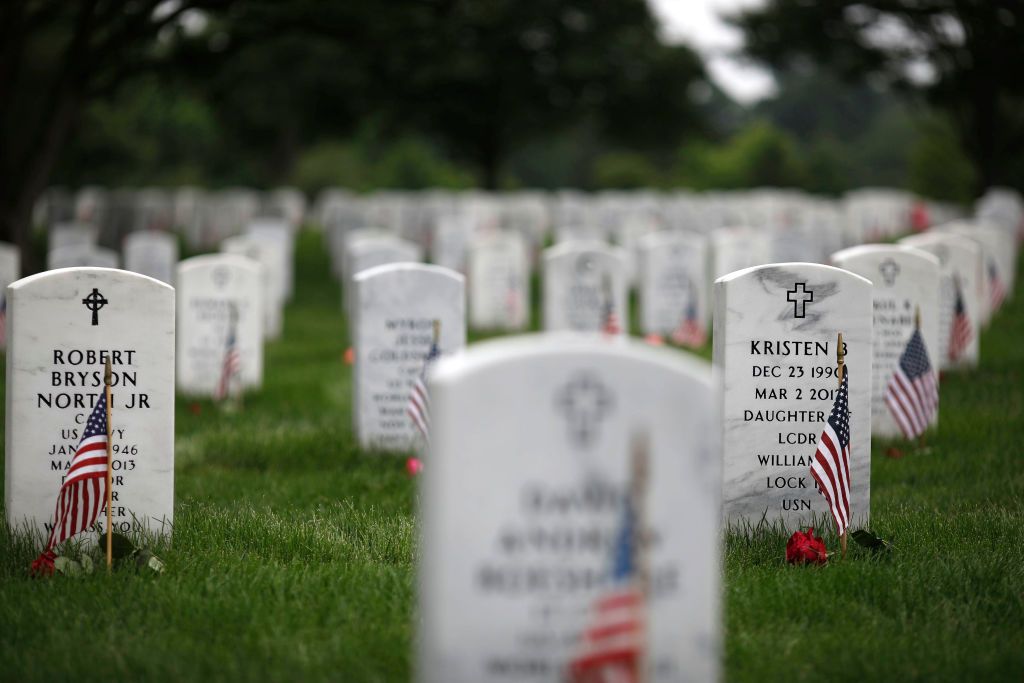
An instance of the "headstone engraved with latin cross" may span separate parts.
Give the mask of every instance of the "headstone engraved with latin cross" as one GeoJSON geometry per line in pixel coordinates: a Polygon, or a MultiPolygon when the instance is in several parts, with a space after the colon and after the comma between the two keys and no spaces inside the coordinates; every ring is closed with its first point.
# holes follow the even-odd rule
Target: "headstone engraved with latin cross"
{"type": "Polygon", "coordinates": [[[421,502],[422,538],[419,567],[418,680],[448,682],[606,680],[585,633],[595,634],[609,614],[601,609],[614,596],[635,587],[644,637],[636,647],[646,681],[717,680],[720,669],[720,468],[718,462],[716,395],[710,370],[705,362],[637,343],[609,344],[591,335],[559,333],[490,341],[438,362],[428,377],[433,416],[429,461],[425,469],[421,502]]]}
{"type": "Polygon", "coordinates": [[[425,359],[431,347],[435,320],[440,323],[438,346],[442,357],[465,347],[466,339],[464,276],[454,271],[437,266],[407,263],[397,263],[366,269],[355,275],[352,302],[355,312],[353,318],[353,343],[355,354],[353,390],[353,418],[361,447],[391,451],[403,451],[416,447],[421,438],[408,413],[410,393],[424,366],[425,359]]]}
{"type": "Polygon", "coordinates": [[[173,285],[179,250],[176,237],[172,233],[149,230],[130,233],[125,239],[123,248],[125,269],[145,275],[173,285]]]}
{"type": "Polygon", "coordinates": [[[938,367],[942,370],[978,366],[980,351],[981,310],[983,303],[984,289],[982,285],[982,254],[980,246],[976,241],[957,233],[929,231],[924,233],[903,238],[900,243],[932,254],[940,260],[939,322],[938,343],[937,349],[938,367]],[[954,330],[958,293],[963,306],[963,312],[970,330],[968,341],[959,357],[951,358],[950,351],[954,330]]]}
{"type": "Polygon", "coordinates": [[[528,246],[525,239],[518,233],[507,231],[501,233],[480,237],[471,243],[468,253],[469,321],[472,329],[491,330],[523,330],[530,322],[530,291],[528,246]]]}
{"type": "Polygon", "coordinates": [[[262,384],[263,358],[261,266],[247,258],[229,254],[197,256],[183,261],[178,265],[177,290],[177,378],[179,391],[191,395],[216,396],[220,387],[229,343],[233,343],[238,359],[237,384],[242,389],[257,388],[262,384]]]}
{"type": "MultiPolygon", "coordinates": [[[[45,535],[52,520],[57,492],[76,450],[83,426],[104,386],[104,362],[109,359],[112,367],[113,521],[116,530],[127,533],[143,529],[169,535],[173,516],[174,410],[174,289],[156,280],[126,271],[86,268],[45,272],[19,280],[7,287],[8,315],[11,322],[7,358],[5,499],[9,525],[45,535]]],[[[105,526],[106,515],[101,512],[99,522],[105,526]]]]}
{"type": "Polygon", "coordinates": [[[817,442],[832,409],[838,388],[836,369],[838,332],[843,334],[848,372],[851,442],[851,512],[856,526],[867,521],[869,515],[872,363],[872,283],[848,271],[824,265],[793,263],[767,265],[742,270],[718,279],[715,284],[714,361],[723,376],[722,422],[724,467],[723,513],[727,524],[740,529],[781,521],[789,531],[811,523],[828,512],[824,498],[817,492],[809,470],[817,442]]]}
{"type": "Polygon", "coordinates": [[[682,232],[663,232],[649,235],[641,240],[638,278],[641,328],[644,334],[669,335],[680,327],[690,313],[698,324],[707,330],[709,317],[707,288],[707,241],[702,235],[682,232]]]}
{"type": "Polygon", "coordinates": [[[546,331],[601,331],[605,326],[609,314],[614,315],[623,334],[628,330],[629,317],[628,304],[628,283],[625,257],[621,249],[594,242],[568,242],[546,249],[543,255],[543,326],[546,331]]]}
{"type": "Polygon", "coordinates": [[[886,387],[915,328],[915,313],[920,312],[921,333],[934,374],[939,372],[939,260],[934,256],[921,250],[899,245],[862,245],[837,252],[831,255],[832,264],[872,280],[873,331],[872,431],[875,436],[896,437],[903,434],[885,402],[886,387]]]}

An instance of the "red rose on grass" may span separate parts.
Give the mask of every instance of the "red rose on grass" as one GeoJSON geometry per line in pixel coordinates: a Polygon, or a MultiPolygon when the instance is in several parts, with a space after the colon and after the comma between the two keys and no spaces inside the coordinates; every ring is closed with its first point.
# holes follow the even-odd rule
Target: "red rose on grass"
{"type": "Polygon", "coordinates": [[[409,457],[406,462],[406,471],[409,476],[416,476],[422,471],[423,465],[421,460],[415,457],[409,457]]]}
{"type": "Polygon", "coordinates": [[[816,564],[824,564],[827,560],[827,551],[822,539],[813,536],[813,527],[806,532],[795,531],[786,544],[786,561],[793,564],[811,563],[816,564]]]}

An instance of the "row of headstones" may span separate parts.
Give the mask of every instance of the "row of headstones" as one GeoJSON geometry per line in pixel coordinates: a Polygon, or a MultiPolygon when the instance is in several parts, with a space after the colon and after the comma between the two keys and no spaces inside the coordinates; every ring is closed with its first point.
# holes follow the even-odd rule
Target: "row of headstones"
{"type": "MultiPolygon", "coordinates": [[[[801,258],[797,250],[779,253],[755,230],[724,229],[707,237],[693,233],[659,231],[641,238],[636,253],[634,275],[637,284],[641,333],[677,338],[688,346],[701,346],[710,313],[710,283],[721,275],[757,265],[786,262],[833,262],[837,243],[823,257],[801,258]]],[[[629,320],[630,259],[626,250],[595,241],[571,241],[543,251],[543,330],[601,330],[611,309],[626,327],[629,320]]],[[[905,238],[902,242],[932,251],[943,262],[945,299],[952,303],[953,279],[959,280],[970,305],[975,328],[988,322],[995,286],[1010,292],[1015,278],[1014,233],[992,225],[961,222],[942,225],[928,232],[905,238]],[[952,247],[956,264],[948,263],[952,247]]],[[[469,328],[477,330],[523,330],[530,321],[530,256],[524,238],[509,230],[479,235],[468,244],[465,273],[467,281],[469,328]]],[[[341,245],[342,255],[335,260],[349,292],[356,273],[387,263],[422,261],[423,251],[415,244],[372,228],[350,231],[341,245]]],[[[809,239],[803,242],[805,250],[816,243],[809,239]]],[[[943,315],[947,327],[950,319],[947,306],[943,315]]],[[[976,349],[972,348],[966,357],[977,358],[976,349]]],[[[820,255],[820,244],[812,249],[820,255]]]]}
{"type": "MultiPolygon", "coordinates": [[[[788,529],[821,520],[826,508],[807,477],[808,463],[836,392],[836,334],[843,333],[850,381],[852,508],[856,525],[866,523],[870,509],[870,447],[880,346],[898,349],[911,325],[906,302],[921,310],[923,334],[934,340],[940,261],[911,248],[877,246],[834,255],[847,268],[872,275],[876,284],[848,270],[815,264],[766,265],[729,274],[715,282],[715,358],[721,386],[702,362],[674,353],[596,335],[501,340],[456,354],[465,344],[463,276],[436,266],[390,263],[355,275],[357,433],[368,448],[406,449],[416,433],[406,414],[409,393],[423,367],[425,349],[436,342],[442,356],[428,376],[431,444],[421,503],[423,538],[420,560],[420,675],[426,680],[487,680],[589,668],[594,644],[579,634],[600,627],[609,578],[631,578],[647,624],[645,642],[635,646],[656,679],[714,678],[720,665],[720,524],[743,528],[780,520],[788,529]]],[[[7,359],[6,502],[10,524],[45,530],[57,484],[74,451],[79,430],[102,383],[101,363],[109,358],[114,368],[115,522],[119,530],[169,531],[173,510],[175,291],[165,284],[121,270],[72,269],[31,275],[8,288],[13,333],[7,359]]],[[[199,304],[188,273],[205,273],[212,288],[233,259],[254,278],[254,266],[232,256],[199,257],[179,270],[178,319],[218,308],[199,304]]]]}
{"type": "Polygon", "coordinates": [[[949,229],[915,241],[948,253],[946,259],[907,245],[867,245],[837,252],[831,259],[840,267],[802,263],[762,265],[729,274],[715,281],[715,379],[707,366],[683,355],[597,335],[526,337],[486,342],[464,352],[463,279],[449,268],[405,263],[378,266],[355,274],[357,430],[364,447],[406,451],[421,439],[403,410],[429,345],[437,343],[442,355],[427,376],[430,411],[428,460],[421,499],[419,674],[423,680],[524,680],[533,675],[583,681],[602,648],[600,630],[609,626],[606,604],[639,599],[645,607],[625,619],[646,621],[644,643],[627,639],[627,672],[642,666],[656,680],[715,679],[721,663],[720,589],[720,523],[740,532],[780,523],[787,529],[829,524],[827,508],[809,473],[816,445],[838,393],[837,338],[841,333],[849,387],[850,495],[853,529],[866,524],[870,516],[871,435],[900,433],[880,397],[916,324],[934,356],[939,343],[946,280],[963,278],[963,292],[969,292],[980,261],[980,244],[949,229]]]}
{"type": "Polygon", "coordinates": [[[179,233],[191,249],[215,249],[224,239],[240,234],[247,224],[260,219],[282,221],[295,231],[306,217],[307,203],[304,194],[293,188],[280,188],[266,192],[242,188],[233,188],[217,191],[207,191],[194,187],[182,187],[171,190],[152,188],[136,190],[125,188],[110,190],[96,186],[87,186],[73,193],[58,187],[48,189],[36,205],[34,224],[52,231],[58,225],[90,226],[97,233],[100,243],[108,246],[120,244],[123,238],[134,232],[162,231],[179,233]]]}

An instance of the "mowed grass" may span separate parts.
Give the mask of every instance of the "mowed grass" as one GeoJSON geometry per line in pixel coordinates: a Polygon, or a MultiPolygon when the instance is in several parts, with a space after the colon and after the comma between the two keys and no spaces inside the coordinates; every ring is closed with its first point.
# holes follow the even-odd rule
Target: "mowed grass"
{"type": "MultiPolygon", "coordinates": [[[[167,567],[159,578],[125,571],[74,578],[28,579],[27,568],[39,549],[0,529],[0,680],[249,680],[401,681],[410,679],[415,597],[415,483],[406,476],[402,459],[361,453],[352,441],[350,373],[341,361],[346,335],[336,288],[317,234],[305,232],[299,241],[296,301],[287,309],[284,339],[268,345],[264,390],[247,397],[243,412],[223,413],[206,401],[179,400],[177,408],[176,507],[174,545],[157,548],[167,567]]],[[[771,532],[727,539],[724,582],[725,672],[727,680],[839,679],[1024,680],[1024,406],[1024,286],[983,337],[983,366],[970,374],[948,376],[943,383],[941,426],[922,451],[909,444],[875,444],[873,456],[872,528],[898,548],[879,557],[851,545],[850,557],[821,568],[793,568],[783,562],[785,535],[771,532]],[[905,455],[895,460],[883,455],[893,445],[905,455]]],[[[836,538],[825,533],[830,550],[839,548],[836,538]]]]}

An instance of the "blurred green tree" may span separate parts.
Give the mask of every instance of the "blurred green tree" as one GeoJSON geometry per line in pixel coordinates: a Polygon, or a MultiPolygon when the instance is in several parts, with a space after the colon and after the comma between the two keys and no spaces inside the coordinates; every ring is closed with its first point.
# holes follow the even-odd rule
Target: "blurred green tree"
{"type": "Polygon", "coordinates": [[[1024,81],[1012,66],[1024,62],[1024,4],[1018,1],[934,0],[841,0],[817,3],[800,0],[769,0],[765,4],[736,12],[729,19],[745,33],[745,54],[781,71],[810,70],[823,63],[842,77],[853,80],[871,79],[883,86],[922,97],[949,116],[963,149],[975,166],[979,189],[1008,181],[1012,164],[1024,149],[1024,81]]]}

